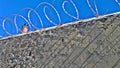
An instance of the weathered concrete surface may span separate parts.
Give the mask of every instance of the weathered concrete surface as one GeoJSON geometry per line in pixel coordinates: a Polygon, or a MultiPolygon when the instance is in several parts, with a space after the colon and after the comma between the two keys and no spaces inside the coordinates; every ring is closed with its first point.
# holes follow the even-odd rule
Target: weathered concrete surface
{"type": "Polygon", "coordinates": [[[0,41],[0,68],[120,68],[120,15],[118,14],[116,15],[114,15],[106,17],[101,19],[93,20],[86,22],[80,22],[77,24],[75,24],[63,27],[50,30],[37,32],[29,34],[23,35],[24,36],[13,37],[6,39],[0,41]]]}

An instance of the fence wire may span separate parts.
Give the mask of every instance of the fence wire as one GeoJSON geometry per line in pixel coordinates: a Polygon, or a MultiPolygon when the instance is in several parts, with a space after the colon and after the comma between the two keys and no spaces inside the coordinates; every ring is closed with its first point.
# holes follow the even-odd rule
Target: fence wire
{"type": "MultiPolygon", "coordinates": [[[[0,31],[1,29],[0,38],[1,38],[14,35],[21,34],[22,32],[22,28],[23,24],[28,24],[29,33],[31,31],[39,30],[44,28],[48,28],[52,26],[56,26],[60,25],[61,26],[64,22],[62,20],[61,12],[58,10],[54,4],[56,1],[57,0],[53,0],[52,3],[44,2],[39,3],[35,8],[24,8],[17,13],[19,14],[13,14],[10,16],[6,18],[4,18],[0,17],[0,31]],[[52,11],[55,11],[56,18],[58,21],[59,22],[55,22],[53,19],[52,21],[52,15],[53,15],[52,11]],[[44,15],[46,19],[46,21],[42,19],[43,16],[42,17],[40,12],[43,11],[43,15],[44,15]],[[49,16],[48,13],[46,12],[49,7],[49,16]],[[35,23],[34,19],[37,20],[37,23],[35,23]],[[41,8],[44,10],[37,10],[41,8]],[[47,25],[47,24],[51,24],[52,25],[47,25]],[[27,11],[27,13],[23,13],[25,12],[27,11]],[[34,15],[36,16],[31,16],[34,15]],[[35,19],[36,18],[38,19],[35,19]]],[[[74,18],[69,21],[76,21],[81,20],[80,16],[80,12],[77,5],[74,1],[75,0],[68,0],[70,1],[64,0],[66,1],[62,1],[61,4],[62,8],[61,8],[65,14],[69,17],[74,18]],[[72,13],[69,13],[67,9],[66,8],[66,4],[69,3],[74,7],[76,16],[72,15],[72,13]]],[[[99,15],[99,10],[97,6],[96,0],[90,1],[91,0],[86,0],[86,2],[88,6],[94,15],[94,17],[98,17],[100,14],[99,15]]],[[[116,2],[119,6],[119,1],[117,0],[115,0],[115,4],[116,2]]],[[[108,12],[107,10],[105,13],[105,15],[107,11],[108,12]]],[[[89,17],[89,14],[88,15],[89,17]]]]}
{"type": "MultiPolygon", "coordinates": [[[[61,18],[59,13],[55,7],[53,5],[55,0],[54,0],[52,4],[45,2],[39,3],[35,9],[30,8],[26,8],[22,9],[19,13],[23,11],[28,10],[28,14],[27,18],[19,14],[17,14],[13,15],[14,19],[8,18],[1,18],[2,20],[2,27],[6,35],[9,36],[14,35],[11,32],[14,30],[7,31],[7,29],[5,23],[6,21],[10,21],[12,24],[11,28],[16,29],[17,34],[21,33],[21,29],[19,25],[17,23],[17,17],[19,17],[25,21],[28,25],[29,27],[29,31],[33,31],[33,28],[39,30],[40,28],[35,25],[36,24],[32,22],[32,20],[30,16],[33,11],[37,16],[39,20],[42,29],[44,26],[43,22],[44,22],[39,15],[38,11],[35,10],[41,6],[41,5],[45,4],[51,7],[55,12],[58,18],[59,23],[54,22],[47,16],[46,11],[47,6],[44,7],[44,13],[48,21],[52,24],[58,28],[54,29],[48,30],[41,32],[36,32],[29,36],[29,33],[28,35],[14,38],[13,40],[9,39],[12,42],[8,42],[7,40],[0,41],[1,48],[7,50],[3,50],[6,52],[5,54],[0,52],[2,54],[6,56],[4,57],[0,57],[0,61],[4,61],[4,62],[0,64],[1,67],[6,68],[12,67],[13,68],[20,64],[23,68],[27,66],[29,67],[33,66],[37,68],[104,68],[118,68],[120,65],[120,57],[119,59],[120,53],[120,14],[114,15],[109,16],[98,19],[97,18],[89,21],[84,22],[80,22],[63,27],[59,27],[61,26],[61,18]],[[12,56],[12,58],[9,58],[9,55],[12,56]],[[24,58],[20,59],[21,55],[24,58]],[[16,58],[16,56],[15,52],[18,54],[16,58]],[[35,54],[39,54],[38,56],[35,54]],[[4,63],[6,64],[4,67],[4,63]],[[6,46],[4,46],[2,45],[6,45],[6,46]],[[7,46],[7,45],[11,45],[9,46],[7,46]],[[32,60],[29,59],[33,58],[32,59],[32,60]],[[28,57],[31,56],[33,57],[28,57]],[[13,63],[15,64],[10,64],[13,63]]],[[[79,14],[78,10],[74,1],[70,0],[71,1],[63,1],[62,6],[63,9],[66,14],[71,17],[77,20],[79,19],[79,14]],[[68,3],[66,2],[70,2],[74,7],[76,11],[76,17],[69,14],[67,10],[65,8],[65,3],[68,3]]],[[[97,7],[96,0],[93,0],[94,5],[95,9],[93,8],[92,7],[89,0],[86,0],[88,6],[96,17],[99,17],[99,11],[97,7]]],[[[115,1],[119,6],[119,1],[115,0],[115,1]]]]}

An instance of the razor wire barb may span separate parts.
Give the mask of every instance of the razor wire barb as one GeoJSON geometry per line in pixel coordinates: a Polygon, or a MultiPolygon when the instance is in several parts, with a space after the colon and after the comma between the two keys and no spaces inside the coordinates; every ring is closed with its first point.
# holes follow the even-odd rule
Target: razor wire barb
{"type": "MultiPolygon", "coordinates": [[[[17,17],[19,17],[23,19],[28,25],[31,31],[33,26],[36,30],[40,29],[33,23],[35,22],[32,22],[31,17],[32,16],[30,16],[32,12],[37,16],[39,20],[39,23],[43,29],[44,27],[44,22],[41,18],[41,17],[38,12],[40,11],[36,10],[43,5],[43,4],[48,6],[44,6],[43,11],[46,18],[49,22],[50,23],[54,25],[55,26],[57,26],[61,24],[62,23],[61,21],[61,17],[58,10],[53,6],[53,3],[56,1],[54,0],[52,4],[45,2],[43,2],[39,3],[35,9],[30,8],[26,8],[22,9],[18,14],[11,15],[14,16],[14,17],[13,21],[11,18],[1,18],[2,20],[2,26],[0,26],[1,27],[2,27],[6,34],[10,36],[14,34],[9,33],[5,27],[5,23],[6,21],[10,21],[12,24],[13,25],[15,26],[17,34],[20,34],[18,33],[22,31],[21,30],[18,26],[17,21],[17,17]],[[46,12],[47,7],[48,8],[50,7],[54,10],[56,15],[57,15],[59,23],[57,25],[56,22],[52,21],[49,17],[46,12]],[[29,18],[25,18],[23,15],[19,14],[24,11],[27,10],[28,10],[28,12],[27,17],[29,18]]],[[[77,51],[79,53],[75,54],[71,59],[71,57],[76,50],[77,48],[81,48],[81,46],[84,46],[83,43],[87,38],[88,37],[91,35],[100,23],[100,22],[95,23],[98,20],[94,20],[90,22],[90,23],[94,23],[93,26],[91,29],[88,30],[91,30],[84,35],[86,36],[82,36],[82,40],[77,40],[77,42],[79,42],[73,50],[71,50],[71,53],[67,55],[63,61],[59,64],[60,68],[68,68],[73,64],[77,66],[77,68],[87,68],[87,65],[91,62],[89,61],[92,57],[93,58],[94,53],[96,53],[96,52],[99,47],[97,44],[97,46],[86,58],[85,56],[85,60],[81,63],[74,63],[76,62],[78,58],[80,58],[83,53],[87,50],[88,50],[88,48],[92,46],[92,42],[93,43],[107,30],[102,30],[93,37],[92,40],[90,40],[88,44],[81,50],[81,49],[77,51]]],[[[88,24],[90,24],[85,22],[81,24],[80,23],[82,22],[78,22],[80,24],[79,28],[73,27],[75,28],[69,28],[74,32],[69,32],[69,34],[63,36],[63,37],[59,34],[57,38],[59,39],[57,40],[53,43],[51,45],[48,50],[49,51],[53,49],[55,47],[54,51],[49,54],[46,58],[45,61],[42,62],[40,68],[47,68],[47,67],[52,61],[53,60],[55,59],[56,55],[62,52],[67,46],[64,45],[60,50],[59,47],[60,46],[56,47],[57,44],[58,45],[63,46],[61,45],[65,44],[61,41],[61,38],[62,38],[69,40],[65,43],[69,43],[66,45],[69,45],[74,46],[74,44],[69,44],[70,43],[75,39],[79,32],[80,35],[79,29],[80,31],[81,26],[83,26],[87,27],[88,24]],[[64,44],[60,44],[57,42],[60,42],[60,41],[64,44]],[[69,36],[73,37],[69,39],[69,36]],[[57,54],[54,53],[57,52],[57,54]],[[77,32],[76,34],[74,33],[77,32]],[[58,52],[56,51],[59,50],[58,52]],[[78,33],[77,31],[78,29],[78,33]],[[73,34],[75,35],[72,35],[73,34]]],[[[75,3],[72,0],[68,1],[64,0],[62,4],[62,8],[65,13],[66,14],[70,17],[74,18],[74,19],[78,20],[80,16],[79,17],[79,12],[77,8],[75,3]],[[74,16],[69,13],[65,8],[65,4],[67,3],[69,2],[74,6],[75,10],[77,16],[74,16]]],[[[109,43],[109,44],[108,43],[106,47],[103,43],[103,46],[105,46],[101,52],[100,50],[100,52],[97,56],[97,57],[105,50],[106,50],[108,45],[110,44],[111,44],[111,49],[108,49],[107,51],[108,53],[119,43],[120,39],[120,34],[119,34],[113,39],[112,40],[112,41],[107,40],[109,43]],[[114,44],[111,42],[115,42],[114,44]]],[[[99,11],[97,7],[96,0],[94,0],[94,5],[95,9],[93,8],[92,7],[89,0],[86,0],[86,1],[88,5],[88,6],[96,17],[100,16],[99,15],[99,11]]],[[[115,30],[120,27],[120,23],[118,23],[110,32],[109,34],[105,36],[101,42],[105,42],[108,37],[109,38],[113,33],[114,35],[115,30]]],[[[103,56],[93,64],[92,68],[94,68],[99,64],[101,60],[102,60],[106,61],[103,58],[107,55],[105,55],[103,56]]],[[[112,68],[114,68],[119,64],[120,60],[119,58],[113,65],[112,68]]],[[[115,18],[110,21],[110,23],[106,26],[109,27],[115,22],[112,21],[115,21],[115,18]]],[[[120,7],[120,4],[118,0],[115,0],[115,1],[120,7]]],[[[46,41],[44,45],[48,46],[47,45],[49,42],[50,41],[46,41]]],[[[63,33],[62,31],[58,33],[63,33]]],[[[59,61],[62,59],[57,60],[59,61]]],[[[0,37],[2,37],[1,35],[0,37]]],[[[80,36],[79,38],[81,38],[80,36]]],[[[12,26],[11,27],[12,29],[12,26]]],[[[12,30],[11,31],[12,33],[12,30]]]]}
{"type": "MultiPolygon", "coordinates": [[[[63,25],[61,24],[65,22],[62,22],[60,11],[58,11],[56,7],[55,8],[54,4],[56,0],[53,0],[52,3],[44,2],[39,3],[35,8],[24,8],[17,13],[19,14],[14,14],[9,17],[7,17],[11,20],[10,22],[9,20],[9,24],[12,24],[8,26],[12,27],[16,27],[14,29],[5,27],[7,26],[6,22],[8,22],[8,20],[5,18],[3,20],[1,23],[2,23],[1,26],[2,26],[1,30],[3,30],[3,34],[4,33],[8,36],[17,35],[15,34],[19,34],[21,33],[21,29],[22,23],[21,25],[17,25],[20,24],[17,22],[21,20],[21,19],[27,23],[29,27],[29,32],[32,31],[34,30],[32,29],[39,30],[47,27],[44,26],[47,24],[52,24],[54,26],[63,25]],[[42,6],[42,9],[44,10],[42,10],[45,17],[48,22],[46,23],[44,20],[43,21],[41,16],[38,9],[41,8],[42,6]],[[52,15],[51,11],[54,11],[56,16],[58,17],[56,19],[59,21],[57,22],[53,21],[51,18],[51,13],[52,15]],[[39,23],[35,24],[32,20],[34,20],[34,17],[33,19],[31,15],[34,14],[37,16],[34,16],[40,20],[36,21],[39,23]],[[27,11],[28,11],[27,13],[27,17],[26,17],[22,14],[21,13],[26,11],[27,11]],[[50,9],[49,12],[50,12],[48,16],[48,13],[45,11],[49,8],[50,9]],[[15,17],[12,19],[11,16],[15,17]],[[22,19],[17,18],[19,17],[22,19]],[[43,8],[42,5],[43,5],[44,5],[43,8]],[[38,24],[39,26],[39,27],[37,26],[38,24]]],[[[80,17],[80,12],[77,7],[78,7],[76,3],[75,4],[74,0],[66,0],[62,2],[61,7],[63,8],[61,8],[66,15],[76,20],[76,21],[81,20],[80,17]],[[73,6],[75,10],[72,11],[75,11],[76,16],[75,16],[70,13],[69,12],[66,8],[66,4],[69,3],[73,6]]],[[[95,8],[93,8],[93,7],[90,2],[91,2],[90,0],[86,0],[86,2],[88,5],[88,6],[96,18],[97,17],[99,16],[99,11],[97,5],[96,0],[93,0],[93,3],[95,8]]],[[[119,4],[118,0],[115,0],[115,2],[119,4]]],[[[0,35],[2,37],[4,37],[4,35],[2,36],[0,35]]],[[[48,26],[47,28],[49,28],[48,26]]]]}

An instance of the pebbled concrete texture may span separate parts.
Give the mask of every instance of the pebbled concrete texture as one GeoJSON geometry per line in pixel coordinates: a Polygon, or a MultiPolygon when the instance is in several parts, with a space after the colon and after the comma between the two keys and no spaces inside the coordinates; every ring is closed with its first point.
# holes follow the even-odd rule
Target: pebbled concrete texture
{"type": "Polygon", "coordinates": [[[21,36],[11,37],[6,39],[0,40],[0,68],[119,68],[120,66],[120,14],[115,14],[117,15],[112,15],[99,19],[94,19],[89,21],[83,22],[79,22],[75,24],[72,24],[67,26],[61,27],[54,29],[43,31],[36,32],[27,34],[21,36]]]}

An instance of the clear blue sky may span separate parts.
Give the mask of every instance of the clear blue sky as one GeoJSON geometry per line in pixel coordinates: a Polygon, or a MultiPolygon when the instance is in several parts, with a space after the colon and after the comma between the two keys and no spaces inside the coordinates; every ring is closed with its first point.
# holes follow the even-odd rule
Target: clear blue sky
{"type": "Polygon", "coordinates": [[[43,0],[0,0],[0,16],[5,17],[10,16],[12,14],[16,14],[17,13],[22,9],[26,7],[28,7],[35,8],[33,7],[37,6],[37,4],[41,1],[45,1],[43,0]]]}
{"type": "MultiPolygon", "coordinates": [[[[39,14],[43,23],[44,28],[50,27],[53,26],[55,26],[49,22],[45,15],[44,10],[45,8],[46,15],[47,13],[49,19],[51,19],[54,23],[58,24],[59,22],[59,18],[58,18],[56,13],[49,5],[45,4],[40,7],[36,9],[35,8],[39,3],[46,2],[52,4],[52,6],[54,6],[58,12],[58,13],[60,17],[60,23],[62,23],[62,24],[74,21],[75,21],[77,20],[73,17],[77,17],[77,13],[76,13],[74,5],[76,5],[76,7],[78,11],[79,19],[83,19],[90,18],[95,16],[88,6],[88,3],[87,5],[86,0],[0,0],[0,17],[6,18],[7,17],[11,18],[13,21],[14,17],[10,16],[13,14],[17,14],[21,9],[29,7],[35,9],[39,14]],[[64,11],[62,6],[64,2],[64,7],[64,11]],[[68,12],[68,14],[66,14],[65,10],[68,12]]],[[[120,11],[120,7],[118,5],[115,1],[116,0],[96,0],[97,8],[98,6],[99,15],[102,15],[116,12],[120,11]]],[[[16,34],[16,30],[14,25],[13,24],[12,26],[10,21],[6,21],[8,22],[5,22],[5,27],[7,31],[8,32],[12,34],[16,34]]],[[[38,19],[34,13],[31,13],[30,18],[32,23],[33,23],[39,28],[41,28],[41,25],[38,19]]],[[[25,23],[26,23],[23,19],[19,18],[17,18],[17,24],[19,29],[21,29],[22,25],[25,23]]],[[[2,26],[0,26],[0,36],[8,36],[5,32],[2,26]]],[[[28,11],[24,11],[19,13],[26,18],[28,21],[28,19],[27,15],[28,11]]],[[[94,0],[89,0],[91,5],[95,11],[94,0]]],[[[31,29],[29,27],[29,31],[30,30],[35,30],[33,26],[31,26],[31,29]]],[[[0,19],[0,25],[2,25],[3,19],[0,19]]],[[[119,1],[120,3],[120,0],[118,0],[119,1]]]]}

